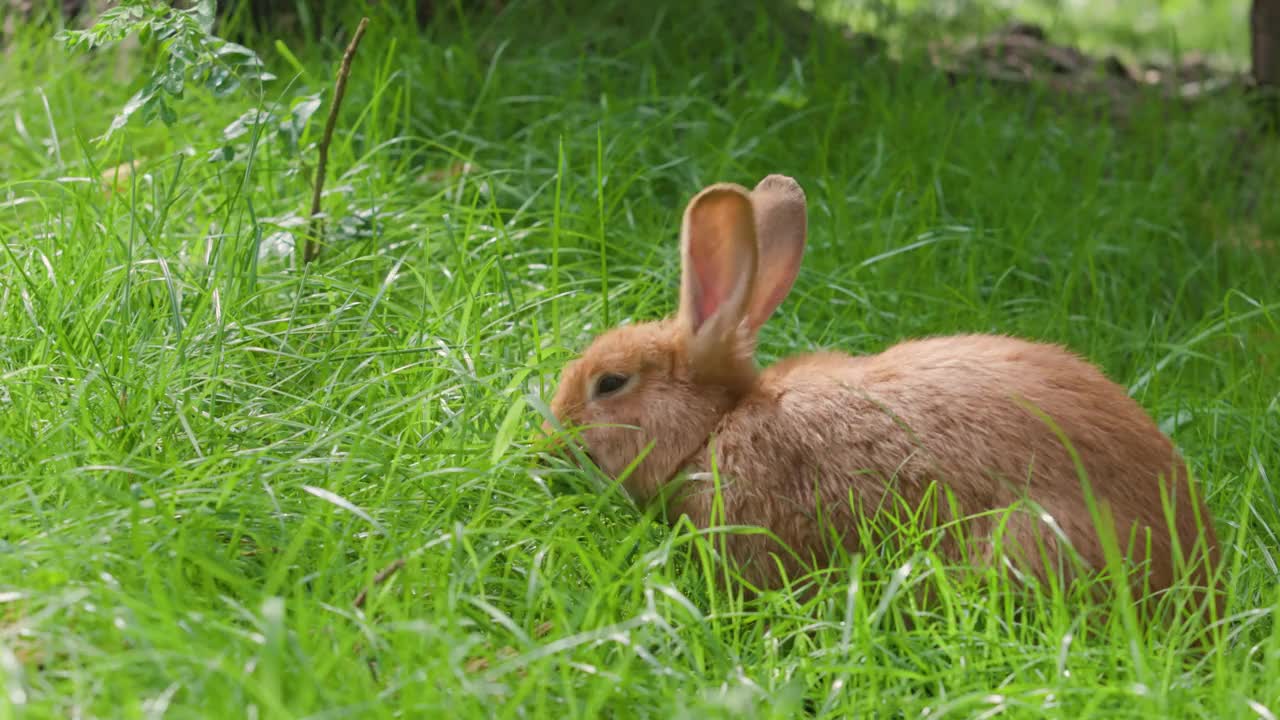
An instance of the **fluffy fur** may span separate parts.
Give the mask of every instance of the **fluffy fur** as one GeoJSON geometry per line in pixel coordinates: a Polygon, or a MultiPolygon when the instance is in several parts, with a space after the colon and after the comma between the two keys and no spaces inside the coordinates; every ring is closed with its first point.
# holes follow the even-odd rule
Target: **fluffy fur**
{"type": "Polygon", "coordinates": [[[1201,587],[1208,587],[1207,571],[1218,563],[1218,543],[1204,502],[1194,497],[1184,462],[1143,409],[1099,369],[1064,348],[1002,336],[970,335],[904,341],[878,355],[861,357],[829,352],[792,357],[760,372],[753,360],[756,332],[789,292],[797,274],[806,238],[805,195],[792,179],[772,174],[751,191],[732,184],[713,185],[691,199],[680,234],[683,265],[680,310],[672,319],[608,330],[565,369],[550,409],[561,423],[575,428],[587,453],[605,473],[618,478],[645,450],[648,454],[623,481],[626,491],[641,505],[662,500],[671,518],[687,515],[699,528],[713,523],[712,463],[721,478],[723,523],[766,527],[782,544],[763,534],[733,534],[727,540],[729,553],[755,585],[776,588],[782,569],[791,575],[829,560],[832,536],[852,551],[869,539],[854,532],[860,516],[921,504],[934,482],[946,488],[955,502],[939,518],[964,517],[969,546],[944,542],[945,554],[979,563],[995,562],[990,541],[998,523],[1006,522],[1001,550],[1015,566],[1044,580],[1059,566],[1060,535],[1095,569],[1105,565],[1102,542],[1086,501],[1084,480],[1108,517],[1122,552],[1147,565],[1135,590],[1165,590],[1187,566],[1201,587]],[[1031,501],[1006,519],[989,512],[1031,501]]]}

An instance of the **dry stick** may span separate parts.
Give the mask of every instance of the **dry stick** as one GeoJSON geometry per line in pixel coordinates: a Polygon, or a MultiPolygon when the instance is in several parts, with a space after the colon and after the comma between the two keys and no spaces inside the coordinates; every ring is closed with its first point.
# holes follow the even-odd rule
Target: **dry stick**
{"type": "Polygon", "coordinates": [[[319,239],[323,229],[323,220],[321,216],[321,198],[325,180],[328,152],[340,108],[343,100],[353,58],[369,21],[367,17],[363,17],[344,53],[336,81],[333,100],[330,108],[321,142],[318,149],[319,155],[313,189],[309,223],[305,243],[303,258],[305,263],[309,263],[318,257],[320,248],[319,239]]]}
{"type": "Polygon", "coordinates": [[[353,604],[356,609],[362,608],[365,604],[368,592],[386,582],[388,579],[405,565],[404,559],[397,559],[377,573],[369,586],[361,591],[354,600],[353,604]]]}

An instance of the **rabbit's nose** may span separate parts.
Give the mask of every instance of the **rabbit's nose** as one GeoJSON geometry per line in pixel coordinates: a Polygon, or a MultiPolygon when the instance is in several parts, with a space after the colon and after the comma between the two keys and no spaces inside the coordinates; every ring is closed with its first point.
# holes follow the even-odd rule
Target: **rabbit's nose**
{"type": "Polygon", "coordinates": [[[565,444],[563,433],[558,432],[556,428],[552,425],[550,421],[544,421],[541,425],[538,432],[535,436],[534,440],[542,445],[545,449],[558,451],[563,448],[565,444]]]}
{"type": "Polygon", "coordinates": [[[568,461],[576,466],[582,467],[581,459],[585,459],[591,466],[600,467],[596,458],[586,446],[580,443],[574,443],[575,447],[571,448],[563,433],[558,433],[548,422],[544,422],[533,440],[534,445],[540,449],[540,462],[545,465],[553,457],[568,461]]]}
{"type": "Polygon", "coordinates": [[[566,443],[562,435],[557,433],[549,421],[544,421],[532,439],[534,445],[544,451],[544,463],[547,455],[572,456],[567,452],[566,443]]]}

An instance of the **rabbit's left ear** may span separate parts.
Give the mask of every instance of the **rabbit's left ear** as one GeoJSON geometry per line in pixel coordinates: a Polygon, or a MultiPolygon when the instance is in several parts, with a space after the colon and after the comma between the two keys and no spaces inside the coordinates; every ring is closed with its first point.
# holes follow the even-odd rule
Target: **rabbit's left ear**
{"type": "Polygon", "coordinates": [[[749,195],[754,213],[755,230],[758,247],[758,268],[746,319],[749,329],[754,333],[764,324],[789,293],[799,272],[807,237],[806,197],[803,190],[795,180],[787,176],[772,174],[760,181],[749,195]]]}
{"type": "Polygon", "coordinates": [[[722,183],[705,188],[691,200],[685,212],[681,234],[682,276],[679,313],[691,361],[696,369],[712,372],[735,360],[743,351],[740,335],[752,296],[757,268],[757,243],[751,195],[741,186],[722,183]]]}

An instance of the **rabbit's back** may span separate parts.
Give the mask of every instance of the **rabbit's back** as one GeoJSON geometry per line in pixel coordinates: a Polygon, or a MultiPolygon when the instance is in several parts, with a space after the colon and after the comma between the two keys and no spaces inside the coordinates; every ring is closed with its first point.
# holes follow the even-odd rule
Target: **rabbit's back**
{"type": "MultiPolygon", "coordinates": [[[[870,357],[823,353],[788,359],[762,372],[757,389],[724,418],[716,432],[717,463],[723,478],[725,521],[766,526],[806,559],[821,559],[823,543],[833,527],[846,535],[846,545],[857,546],[855,514],[897,503],[916,509],[933,481],[949,489],[963,515],[1007,507],[1024,494],[1045,512],[1023,512],[1010,520],[1003,550],[1016,553],[1021,545],[1023,567],[1043,576],[1037,543],[1056,551],[1055,522],[1089,564],[1101,568],[1104,558],[1074,459],[1063,438],[1077,455],[1095,497],[1111,507],[1123,549],[1133,523],[1150,528],[1151,586],[1158,589],[1172,582],[1171,543],[1162,495],[1173,500],[1179,538],[1185,550],[1196,538],[1197,525],[1183,461],[1141,406],[1094,366],[1059,347],[1000,336],[967,335],[908,341],[870,357]]],[[[968,525],[979,559],[990,550],[983,542],[999,516],[968,525]]],[[[762,536],[744,536],[737,554],[763,559],[772,548],[762,536]]],[[[686,509],[696,522],[711,511],[706,493],[690,495],[686,509]]],[[[765,561],[757,579],[767,583],[774,571],[765,561]]],[[[708,458],[700,457],[691,469],[708,470],[708,458]]],[[[1200,523],[1209,523],[1202,504],[1200,523]]],[[[1210,528],[1206,539],[1217,545],[1210,528]]]]}

